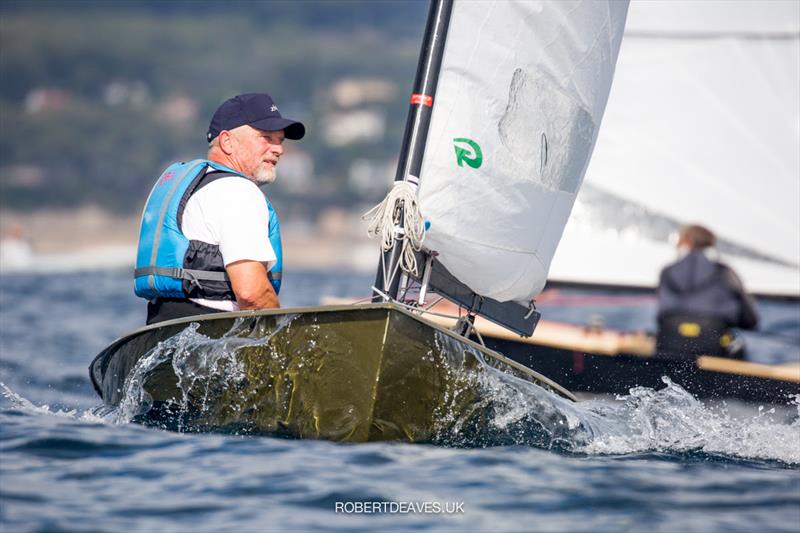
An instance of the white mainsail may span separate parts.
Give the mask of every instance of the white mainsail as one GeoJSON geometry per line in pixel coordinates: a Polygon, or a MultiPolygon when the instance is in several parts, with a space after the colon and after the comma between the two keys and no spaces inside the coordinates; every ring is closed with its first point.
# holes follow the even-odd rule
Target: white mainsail
{"type": "Polygon", "coordinates": [[[453,8],[420,178],[419,202],[422,215],[430,223],[424,246],[438,254],[438,260],[458,279],[476,293],[500,301],[529,302],[545,285],[548,269],[587,168],[605,108],[625,23],[628,2],[591,0],[550,2],[504,0],[496,1],[456,1],[453,8]]]}
{"type": "Polygon", "coordinates": [[[550,278],[593,283],[655,285],[661,267],[675,259],[675,250],[667,236],[682,224],[700,222],[719,235],[721,259],[735,268],[750,291],[800,296],[800,2],[745,1],[722,2],[636,2],[631,5],[617,71],[599,139],[573,213],[552,264],[550,278]]]}

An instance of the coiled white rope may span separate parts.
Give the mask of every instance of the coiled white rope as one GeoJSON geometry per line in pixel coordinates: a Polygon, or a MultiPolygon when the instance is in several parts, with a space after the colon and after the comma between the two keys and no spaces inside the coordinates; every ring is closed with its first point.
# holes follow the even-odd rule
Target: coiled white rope
{"type": "Polygon", "coordinates": [[[402,240],[402,253],[399,267],[411,275],[418,275],[417,263],[414,253],[420,251],[425,235],[425,224],[417,202],[417,188],[413,181],[396,181],[384,200],[363,215],[361,219],[369,221],[367,232],[370,238],[379,237],[382,251],[388,251],[394,246],[396,238],[402,240]],[[402,212],[402,228],[400,227],[401,221],[402,212]]]}

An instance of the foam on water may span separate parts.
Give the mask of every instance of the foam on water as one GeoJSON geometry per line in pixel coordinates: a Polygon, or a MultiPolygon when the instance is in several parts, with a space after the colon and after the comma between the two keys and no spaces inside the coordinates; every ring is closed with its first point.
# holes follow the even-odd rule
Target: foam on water
{"type": "MultiPolygon", "coordinates": [[[[755,414],[734,413],[725,402],[719,405],[701,402],[666,376],[662,377],[665,387],[659,390],[642,387],[632,389],[628,395],[618,396],[614,401],[607,398],[571,402],[542,387],[497,368],[484,362],[483,372],[476,372],[469,378],[479,384],[483,392],[481,402],[491,406],[491,418],[484,425],[468,424],[461,420],[449,427],[449,434],[443,435],[442,443],[463,446],[486,446],[505,444],[531,445],[590,455],[626,454],[647,452],[688,453],[698,452],[750,459],[776,460],[789,464],[800,464],[800,394],[781,413],[760,406],[755,414]],[[787,423],[787,413],[792,421],[787,423]]],[[[475,356],[483,361],[477,350],[475,356]]]]}
{"type": "MultiPolygon", "coordinates": [[[[791,423],[779,421],[774,409],[759,408],[756,415],[743,417],[730,413],[726,407],[707,406],[664,376],[666,387],[658,391],[648,388],[637,388],[612,402],[607,399],[586,400],[573,403],[531,383],[493,369],[474,378],[481,380],[486,391],[494,391],[494,396],[484,397],[472,412],[457,418],[442,412],[441,431],[436,440],[437,444],[462,447],[480,447],[504,445],[526,445],[585,455],[621,455],[648,452],[663,452],[681,454],[700,452],[735,458],[779,461],[791,465],[800,465],[800,397],[793,404],[798,414],[791,423]],[[476,426],[468,415],[489,407],[493,415],[484,426],[476,426]]],[[[109,411],[98,408],[85,411],[52,409],[47,405],[36,405],[0,382],[3,396],[24,412],[98,423],[123,424],[130,422],[142,408],[128,397],[124,408],[109,411]]]]}
{"type": "Polygon", "coordinates": [[[575,442],[585,442],[591,435],[591,430],[572,407],[572,402],[532,382],[515,375],[506,365],[498,361],[487,361],[480,351],[462,345],[447,335],[437,334],[437,348],[446,352],[466,351],[481,364],[477,369],[459,369],[463,390],[477,388],[480,392],[471,409],[454,411],[446,404],[438,414],[440,424],[436,443],[447,445],[473,447],[493,446],[505,444],[518,444],[549,448],[568,448],[575,442]]]}
{"type": "MultiPolygon", "coordinates": [[[[662,452],[682,454],[699,452],[747,459],[774,460],[793,465],[800,464],[800,397],[792,405],[794,421],[787,423],[775,409],[761,409],[753,416],[729,412],[726,405],[706,405],[664,376],[664,389],[637,388],[615,399],[594,399],[574,403],[536,384],[506,371],[501,363],[486,361],[478,350],[468,349],[480,363],[476,369],[457,369],[460,386],[448,391],[446,401],[437,411],[438,428],[434,443],[445,446],[472,447],[523,445],[589,455],[618,455],[647,452],[662,452]],[[476,387],[481,391],[466,409],[458,399],[476,387]]],[[[171,363],[183,395],[178,410],[185,409],[189,399],[202,399],[202,408],[225,388],[234,387],[243,379],[243,370],[235,355],[243,347],[266,343],[270,338],[249,338],[236,336],[241,325],[238,321],[224,337],[215,340],[197,332],[197,325],[193,324],[174,337],[161,343],[138,362],[126,382],[121,406],[112,412],[95,409],[92,414],[114,423],[127,423],[149,409],[151,400],[142,386],[148,372],[162,364],[171,363]]],[[[436,341],[439,352],[465,349],[449,337],[442,334],[436,341]]],[[[39,408],[5,388],[7,397],[25,409],[50,411],[46,406],[39,408]]],[[[77,416],[75,412],[59,412],[60,416],[77,416]]],[[[178,425],[177,430],[198,430],[178,425]]],[[[280,327],[288,326],[292,319],[287,319],[280,327]]]]}
{"type": "Polygon", "coordinates": [[[200,324],[192,323],[178,335],[160,343],[136,363],[125,382],[123,395],[119,407],[114,414],[118,423],[130,422],[137,416],[147,413],[152,405],[152,399],[143,386],[150,372],[162,364],[170,363],[178,380],[178,388],[183,392],[179,408],[186,409],[188,402],[188,393],[201,378],[205,382],[202,406],[206,406],[210,390],[211,378],[218,376],[234,385],[236,380],[241,379],[241,368],[234,355],[235,347],[230,344],[252,344],[252,339],[212,339],[196,332],[200,324]]]}
{"type": "Polygon", "coordinates": [[[0,393],[15,406],[19,409],[32,414],[41,415],[47,415],[70,419],[92,422],[103,422],[107,421],[101,416],[98,416],[93,410],[89,410],[81,412],[76,409],[62,410],[64,409],[53,409],[48,405],[37,405],[25,398],[15,392],[3,382],[0,382],[0,393]]]}
{"type": "MultiPolygon", "coordinates": [[[[266,345],[272,337],[290,325],[296,315],[286,315],[279,318],[275,329],[263,337],[253,338],[239,335],[244,319],[237,319],[228,332],[218,339],[211,338],[198,332],[199,323],[192,323],[178,334],[160,343],[137,362],[125,381],[122,399],[118,408],[107,413],[116,423],[127,423],[148,412],[152,404],[152,399],[143,386],[150,373],[160,365],[170,364],[178,382],[178,387],[182,396],[177,405],[173,406],[180,413],[186,413],[191,398],[195,404],[200,400],[199,409],[205,412],[214,398],[221,396],[222,390],[229,387],[238,388],[245,378],[244,366],[237,357],[237,352],[245,347],[266,345]]],[[[183,429],[184,419],[180,416],[176,418],[178,431],[183,429]]]]}
{"type": "Polygon", "coordinates": [[[575,451],[591,454],[622,454],[648,451],[684,453],[697,451],[741,458],[776,460],[791,464],[800,464],[800,395],[792,402],[795,409],[794,420],[789,424],[779,421],[775,408],[766,409],[759,407],[757,414],[750,416],[737,416],[730,412],[726,405],[710,406],[699,401],[678,385],[663,377],[666,387],[658,391],[647,388],[635,388],[626,396],[618,397],[618,403],[588,401],[577,404],[584,414],[586,421],[596,429],[594,437],[584,445],[575,447],[575,451]]]}

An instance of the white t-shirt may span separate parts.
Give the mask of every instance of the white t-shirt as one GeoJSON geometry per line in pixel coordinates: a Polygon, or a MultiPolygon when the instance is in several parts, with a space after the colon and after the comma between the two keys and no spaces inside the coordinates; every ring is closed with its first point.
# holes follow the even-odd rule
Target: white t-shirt
{"type": "MultiPolygon", "coordinates": [[[[256,184],[249,180],[234,175],[215,180],[202,188],[190,197],[184,210],[182,218],[182,230],[187,239],[218,245],[225,265],[242,260],[251,260],[266,263],[268,271],[273,267],[277,259],[269,239],[269,213],[264,196],[256,184]]],[[[233,301],[193,298],[192,301],[204,306],[225,311],[234,311],[239,310],[237,303],[233,301]]]]}

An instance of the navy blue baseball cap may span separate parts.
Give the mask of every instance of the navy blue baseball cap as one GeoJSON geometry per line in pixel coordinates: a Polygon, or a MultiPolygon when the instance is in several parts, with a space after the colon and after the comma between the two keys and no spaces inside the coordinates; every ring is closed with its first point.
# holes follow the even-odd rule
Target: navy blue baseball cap
{"type": "Polygon", "coordinates": [[[300,122],[283,118],[271,97],[264,93],[249,93],[236,96],[227,100],[221,104],[212,117],[207,134],[207,142],[211,141],[218,136],[221,131],[230,130],[243,125],[249,125],[255,128],[266,131],[274,131],[283,130],[287,139],[300,140],[305,135],[305,126],[300,122]]]}

